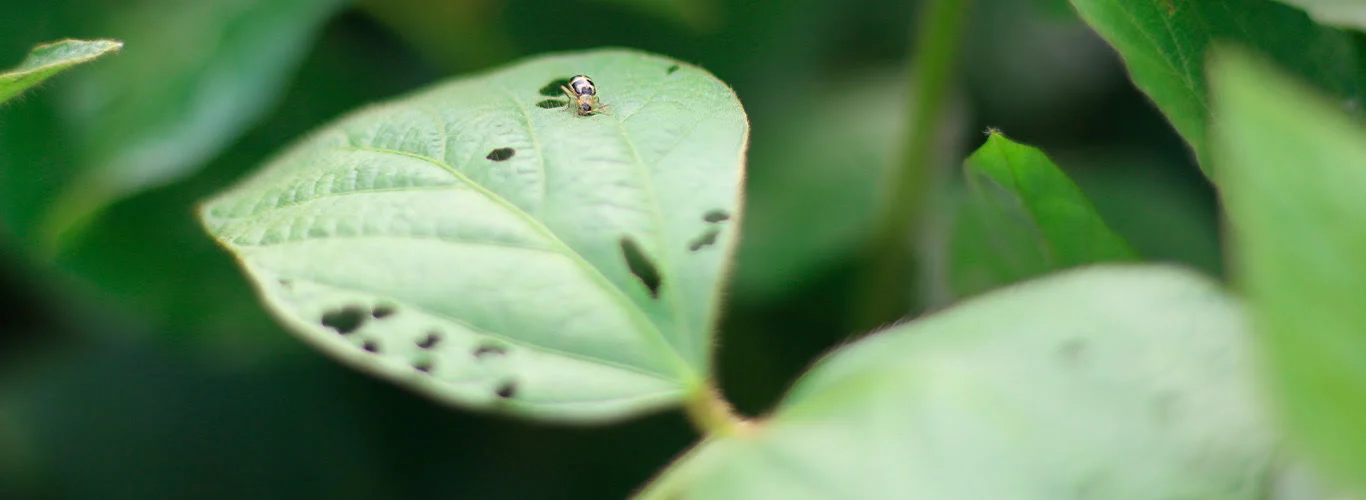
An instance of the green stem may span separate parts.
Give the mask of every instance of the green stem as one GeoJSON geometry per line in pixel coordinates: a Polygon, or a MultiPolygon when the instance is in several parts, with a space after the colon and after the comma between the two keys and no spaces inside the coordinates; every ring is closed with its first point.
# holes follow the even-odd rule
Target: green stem
{"type": "Polygon", "coordinates": [[[914,269],[912,257],[913,236],[918,226],[931,185],[936,144],[965,29],[970,0],[929,0],[920,13],[908,80],[906,137],[898,166],[888,169],[881,184],[885,190],[866,261],[867,267],[860,292],[864,297],[856,303],[860,309],[855,317],[855,332],[862,332],[896,320],[908,312],[914,269]]]}
{"type": "Polygon", "coordinates": [[[730,405],[712,385],[708,384],[699,386],[692,391],[685,404],[685,409],[689,419],[698,430],[705,438],[730,436],[745,432],[752,424],[735,413],[730,405]]]}

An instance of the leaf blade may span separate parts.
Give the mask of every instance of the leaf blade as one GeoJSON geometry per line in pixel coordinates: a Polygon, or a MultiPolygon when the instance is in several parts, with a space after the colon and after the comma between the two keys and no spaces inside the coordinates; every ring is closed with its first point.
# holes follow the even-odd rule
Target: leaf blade
{"type": "Polygon", "coordinates": [[[69,39],[34,47],[25,60],[11,70],[0,74],[0,104],[15,97],[27,89],[37,85],[60,72],[80,64],[86,63],[122,48],[123,43],[115,40],[75,40],[69,39]]]}

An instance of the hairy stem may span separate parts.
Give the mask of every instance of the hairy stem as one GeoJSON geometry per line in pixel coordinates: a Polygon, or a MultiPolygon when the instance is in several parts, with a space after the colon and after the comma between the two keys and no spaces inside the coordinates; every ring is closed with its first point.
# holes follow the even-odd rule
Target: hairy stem
{"type": "Polygon", "coordinates": [[[970,0],[928,0],[919,14],[907,88],[907,121],[904,126],[906,133],[898,165],[888,169],[882,181],[883,191],[873,238],[869,245],[857,314],[853,331],[862,332],[896,320],[907,313],[913,282],[912,243],[931,185],[936,145],[964,33],[970,0]]]}
{"type": "Polygon", "coordinates": [[[692,423],[704,437],[722,437],[734,435],[747,429],[750,423],[735,413],[730,405],[712,385],[709,384],[695,388],[691,393],[685,404],[685,409],[689,419],[692,423]]]}

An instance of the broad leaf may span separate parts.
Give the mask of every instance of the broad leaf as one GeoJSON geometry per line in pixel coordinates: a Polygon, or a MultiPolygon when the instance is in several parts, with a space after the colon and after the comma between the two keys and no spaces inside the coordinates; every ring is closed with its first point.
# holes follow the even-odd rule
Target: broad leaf
{"type": "Polygon", "coordinates": [[[1358,0],[1278,0],[1284,3],[1302,8],[1308,12],[1310,16],[1322,23],[1361,30],[1366,30],[1366,4],[1358,0]]]}
{"type": "Polygon", "coordinates": [[[723,6],[719,0],[594,0],[606,4],[616,4],[648,14],[655,15],[678,23],[699,31],[709,31],[719,26],[722,20],[721,10],[723,6]]]}
{"type": "Polygon", "coordinates": [[[1207,51],[1214,40],[1237,42],[1266,53],[1285,66],[1345,102],[1361,104],[1365,90],[1356,66],[1356,54],[1349,34],[1316,23],[1301,11],[1270,0],[1071,0],[1085,20],[1118,51],[1136,85],[1153,100],[1199,157],[1206,174],[1210,172],[1206,150],[1209,105],[1204,67],[1207,51]]]}
{"type": "Polygon", "coordinates": [[[1220,118],[1216,138],[1217,180],[1227,213],[1236,281],[1250,300],[1259,339],[1263,339],[1273,372],[1272,385],[1291,431],[1340,477],[1366,492],[1366,367],[1366,210],[1361,194],[1366,188],[1366,128],[1336,109],[1332,102],[1240,52],[1221,52],[1212,67],[1216,109],[1220,118]]]}
{"type": "Polygon", "coordinates": [[[678,62],[633,51],[601,50],[538,58],[486,74],[456,80],[396,101],[360,111],[312,135],[237,187],[207,203],[200,212],[207,229],[240,260],[269,307],[291,330],[341,360],[444,401],[543,419],[608,420],[675,403],[709,373],[710,333],[739,208],[738,200],[748,128],[744,112],[731,89],[704,71],[678,62]],[[609,113],[578,117],[567,109],[559,87],[570,75],[590,74],[609,113]]]}
{"type": "Polygon", "coordinates": [[[948,242],[947,282],[956,297],[965,296],[1059,270],[1097,262],[1132,260],[1136,257],[1126,242],[1109,228],[1077,186],[1040,150],[1013,142],[994,130],[984,145],[963,163],[969,193],[963,199],[948,242]]]}
{"type": "Polygon", "coordinates": [[[110,40],[85,41],[81,40],[64,40],[35,47],[24,61],[17,67],[9,71],[0,73],[0,104],[16,96],[25,90],[39,84],[48,78],[73,66],[91,61],[106,54],[116,51],[122,47],[122,42],[110,40]]]}
{"type": "Polygon", "coordinates": [[[319,27],[348,0],[204,0],[191,2],[156,0],[141,2],[106,21],[100,28],[121,35],[136,50],[83,76],[72,89],[72,121],[79,126],[83,170],[50,207],[44,229],[47,244],[56,244],[109,204],[137,192],[186,177],[228,145],[272,107],[299,62],[304,58],[319,27]]]}
{"type": "Polygon", "coordinates": [[[1238,306],[1211,282],[1190,273],[1157,266],[1097,267],[1062,274],[987,294],[940,313],[872,335],[825,358],[797,383],[775,414],[741,436],[708,440],[684,457],[644,493],[643,498],[977,498],[1046,499],[1069,498],[1141,499],[1164,498],[1256,499],[1263,497],[1274,442],[1256,398],[1248,336],[1238,306]]]}

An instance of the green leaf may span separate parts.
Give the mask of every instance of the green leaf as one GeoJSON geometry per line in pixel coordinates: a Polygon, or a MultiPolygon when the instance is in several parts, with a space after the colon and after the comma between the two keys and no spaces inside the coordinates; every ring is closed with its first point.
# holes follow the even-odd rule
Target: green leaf
{"type": "Polygon", "coordinates": [[[1278,0],[1284,3],[1306,10],[1311,17],[1324,24],[1360,30],[1366,29],[1366,4],[1358,0],[1278,0]]]}
{"type": "Polygon", "coordinates": [[[0,73],[0,103],[7,101],[27,89],[37,85],[60,72],[79,64],[89,62],[106,54],[119,50],[123,46],[122,42],[111,40],[63,40],[57,42],[36,46],[19,66],[7,72],[0,73]]]}
{"type": "Polygon", "coordinates": [[[1270,55],[1276,61],[1347,103],[1361,103],[1366,92],[1355,64],[1357,55],[1349,34],[1317,24],[1301,11],[1269,0],[1071,0],[1084,20],[1119,52],[1135,85],[1151,98],[1201,159],[1202,168],[1208,176],[1210,172],[1206,150],[1209,105],[1204,63],[1209,45],[1215,40],[1237,42],[1270,55]]]}
{"type": "Polygon", "coordinates": [[[136,50],[83,76],[72,89],[72,122],[79,125],[83,169],[48,210],[44,231],[47,246],[60,245],[109,204],[148,188],[163,185],[190,175],[236,139],[273,106],[299,62],[304,58],[317,31],[348,0],[211,0],[190,2],[153,0],[123,10],[105,22],[102,29],[119,34],[136,50]]]}
{"type": "Polygon", "coordinates": [[[748,125],[739,101],[727,86],[703,70],[657,56],[615,49],[544,56],[486,74],[454,80],[396,101],[362,110],[310,136],[235,188],[205,204],[200,214],[209,232],[238,257],[268,305],[283,323],[312,344],[348,363],[445,402],[504,411],[531,418],[579,421],[613,419],[676,403],[709,373],[710,338],[736,221],[748,125]],[[580,72],[594,78],[609,114],[578,116],[564,107],[561,81],[580,72]]]}
{"type": "Polygon", "coordinates": [[[1040,150],[1014,142],[993,130],[984,145],[965,161],[964,170],[969,191],[962,201],[948,241],[948,266],[943,266],[953,297],[973,295],[1000,286],[1072,267],[1099,262],[1133,260],[1136,256],[1125,241],[1108,227],[1087,198],[1068,177],[1040,150]]]}
{"type": "Polygon", "coordinates": [[[926,318],[866,337],[821,361],[798,382],[776,413],[743,435],[706,441],[678,462],[644,493],[643,498],[994,498],[1029,499],[1086,498],[1125,499],[1179,498],[1262,499],[1274,441],[1256,397],[1249,340],[1238,305],[1207,279],[1174,268],[1101,266],[1072,271],[987,294],[926,318]]]}
{"type": "Polygon", "coordinates": [[[1215,108],[1220,118],[1216,132],[1217,181],[1230,225],[1234,276],[1250,302],[1259,339],[1263,339],[1273,373],[1272,386],[1290,430],[1338,476],[1366,492],[1366,436],[1360,424],[1366,420],[1366,296],[1366,214],[1361,195],[1366,188],[1366,130],[1323,97],[1242,52],[1220,52],[1213,65],[1215,108]]]}
{"type": "Polygon", "coordinates": [[[676,22],[697,31],[711,31],[717,28],[722,20],[721,10],[723,6],[719,0],[594,0],[598,3],[615,4],[676,22]]]}

